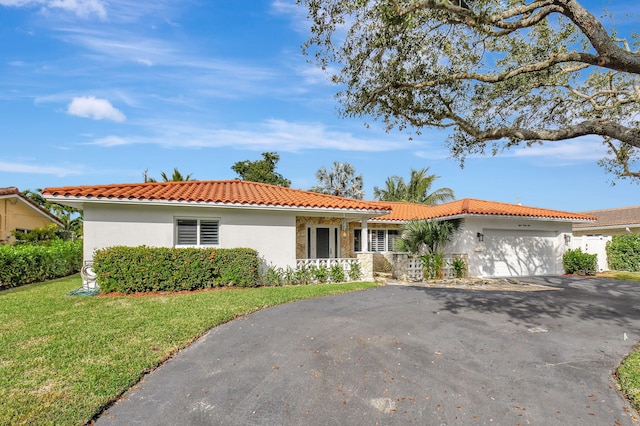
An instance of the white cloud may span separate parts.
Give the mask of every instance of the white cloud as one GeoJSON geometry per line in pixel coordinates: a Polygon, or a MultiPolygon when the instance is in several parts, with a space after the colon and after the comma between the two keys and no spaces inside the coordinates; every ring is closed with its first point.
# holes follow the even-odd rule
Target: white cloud
{"type": "Polygon", "coordinates": [[[72,175],[79,175],[83,174],[82,167],[78,167],[74,168],[70,167],[58,167],[46,165],[36,165],[4,162],[0,162],[0,172],[35,174],[54,175],[60,177],[72,175]]]}
{"type": "Polygon", "coordinates": [[[131,143],[125,139],[121,137],[115,136],[108,136],[103,138],[97,139],[88,144],[91,145],[96,145],[106,147],[110,147],[127,145],[131,143]]]}
{"type": "Polygon", "coordinates": [[[100,0],[0,0],[0,6],[17,7],[31,7],[40,6],[44,9],[58,9],[76,14],[78,17],[87,18],[95,15],[101,19],[106,19],[107,15],[106,9],[104,3],[100,0]]]}
{"type": "MultiPolygon", "coordinates": [[[[159,145],[167,147],[198,148],[230,147],[257,150],[276,150],[286,152],[294,152],[315,149],[325,149],[360,152],[374,152],[411,149],[424,146],[408,143],[404,137],[394,138],[385,133],[366,129],[362,135],[357,135],[347,130],[334,130],[321,123],[299,123],[276,119],[271,119],[255,123],[245,123],[233,128],[216,129],[203,127],[197,124],[157,120],[135,123],[143,126],[145,136],[134,136],[125,138],[130,143],[159,145]]],[[[105,142],[100,145],[108,146],[105,142]]]]}
{"type": "Polygon", "coordinates": [[[271,7],[272,13],[287,16],[291,19],[292,27],[296,31],[300,33],[307,34],[309,31],[311,25],[307,18],[308,10],[302,5],[298,4],[292,0],[276,0],[272,2],[271,7]]]}
{"type": "Polygon", "coordinates": [[[87,97],[77,97],[72,100],[67,109],[68,114],[72,115],[100,120],[106,119],[118,122],[122,122],[126,120],[125,115],[115,107],[113,107],[109,101],[105,99],[99,99],[92,96],[87,97]]]}
{"type": "Polygon", "coordinates": [[[607,155],[606,148],[599,137],[595,136],[586,136],[570,140],[562,141],[547,141],[542,144],[535,144],[530,147],[520,147],[505,151],[504,156],[526,158],[538,158],[547,161],[551,161],[554,165],[563,164],[572,164],[577,162],[596,161],[607,155]]]}

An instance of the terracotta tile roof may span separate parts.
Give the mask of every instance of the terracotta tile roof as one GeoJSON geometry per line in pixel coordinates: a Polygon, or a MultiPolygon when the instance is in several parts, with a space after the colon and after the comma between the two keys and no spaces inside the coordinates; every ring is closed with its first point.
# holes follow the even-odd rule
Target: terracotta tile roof
{"type": "Polygon", "coordinates": [[[15,187],[9,187],[5,188],[0,188],[0,196],[11,195],[16,194],[20,194],[20,191],[15,187]]]}
{"type": "Polygon", "coordinates": [[[225,180],[223,181],[202,181],[162,182],[127,184],[114,184],[90,186],[74,186],[54,188],[44,188],[43,195],[52,200],[76,200],[80,201],[95,200],[169,201],[174,202],[265,206],[360,210],[378,212],[391,210],[389,203],[377,203],[327,195],[301,190],[265,184],[238,180],[225,180]]]}
{"type": "Polygon", "coordinates": [[[595,217],[588,215],[526,206],[467,198],[447,203],[431,206],[409,203],[391,203],[393,210],[391,214],[370,219],[376,221],[406,221],[416,219],[426,219],[443,218],[455,216],[470,215],[511,216],[536,218],[559,219],[573,221],[593,221],[595,217]]]}
{"type": "Polygon", "coordinates": [[[610,209],[594,210],[583,212],[596,217],[596,221],[592,223],[586,223],[574,224],[573,227],[577,229],[590,228],[619,227],[636,226],[640,226],[640,206],[635,206],[631,207],[627,207],[610,209]]]}

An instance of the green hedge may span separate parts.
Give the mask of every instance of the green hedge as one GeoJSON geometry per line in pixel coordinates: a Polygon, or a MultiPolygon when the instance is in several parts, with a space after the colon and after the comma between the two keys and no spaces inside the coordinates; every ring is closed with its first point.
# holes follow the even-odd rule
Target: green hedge
{"type": "Polygon", "coordinates": [[[622,234],[613,236],[611,241],[607,242],[606,247],[607,258],[609,269],[617,271],[640,272],[640,234],[622,234]]]}
{"type": "Polygon", "coordinates": [[[193,248],[171,248],[129,247],[118,246],[96,251],[94,258],[93,268],[97,276],[97,283],[103,293],[115,292],[126,293],[160,291],[171,291],[192,290],[224,286],[253,287],[259,284],[259,263],[258,254],[254,249],[241,248],[233,249],[193,248]]]}
{"type": "Polygon", "coordinates": [[[0,288],[7,288],[67,276],[79,271],[82,264],[82,240],[70,241],[55,240],[46,245],[20,245],[14,246],[6,245],[0,246],[0,288]]]}
{"type": "Polygon", "coordinates": [[[585,253],[579,248],[574,250],[568,249],[563,256],[563,266],[566,274],[591,275],[595,275],[597,271],[597,255],[585,253]]]}

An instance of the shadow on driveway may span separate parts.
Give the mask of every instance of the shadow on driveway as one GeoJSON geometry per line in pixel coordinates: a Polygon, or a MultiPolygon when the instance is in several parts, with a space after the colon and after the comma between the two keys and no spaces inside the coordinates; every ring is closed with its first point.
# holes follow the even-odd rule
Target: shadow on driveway
{"type": "Polygon", "coordinates": [[[436,288],[414,287],[424,291],[432,297],[442,302],[440,309],[455,314],[470,310],[480,313],[490,313],[506,315],[512,323],[527,325],[538,325],[550,318],[571,318],[586,321],[595,326],[600,323],[615,324],[622,328],[631,326],[640,319],[640,282],[620,281],[586,277],[526,277],[519,280],[526,283],[548,286],[554,290],[536,292],[482,291],[472,292],[473,296],[466,290],[455,290],[440,291],[436,288]]]}
{"type": "Polygon", "coordinates": [[[557,277],[527,278],[527,281],[562,288],[554,291],[518,292],[497,292],[398,286],[386,286],[363,291],[296,302],[259,311],[212,329],[209,333],[142,380],[116,404],[105,411],[96,424],[101,425],[153,424],[158,425],[343,425],[347,424],[492,425],[636,425],[631,416],[637,415],[618,392],[611,374],[640,337],[640,321],[637,308],[640,304],[640,292],[629,282],[557,277]]]}

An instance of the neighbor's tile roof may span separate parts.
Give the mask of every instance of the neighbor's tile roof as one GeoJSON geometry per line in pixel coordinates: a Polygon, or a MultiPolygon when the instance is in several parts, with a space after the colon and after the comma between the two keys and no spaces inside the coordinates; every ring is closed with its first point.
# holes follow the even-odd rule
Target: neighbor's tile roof
{"type": "Polygon", "coordinates": [[[155,182],[151,183],[98,185],[94,186],[74,186],[55,188],[47,188],[43,191],[44,195],[71,200],[118,200],[163,201],[270,206],[287,207],[297,207],[378,211],[391,210],[389,203],[377,203],[321,194],[313,192],[247,181],[235,180],[218,181],[155,182]]]}
{"type": "Polygon", "coordinates": [[[5,188],[0,188],[0,196],[11,195],[16,194],[20,194],[20,191],[15,187],[9,187],[5,188]]]}
{"type": "Polygon", "coordinates": [[[391,203],[393,210],[391,214],[370,219],[376,221],[406,221],[416,219],[430,219],[466,215],[481,215],[526,217],[588,221],[595,220],[593,216],[584,214],[567,212],[513,204],[467,198],[434,206],[418,204],[395,202],[391,203]]]}
{"type": "Polygon", "coordinates": [[[596,217],[596,221],[592,223],[586,223],[574,224],[574,228],[590,228],[613,227],[617,227],[636,226],[640,225],[640,206],[636,206],[632,207],[628,207],[609,209],[595,210],[584,212],[585,213],[596,217]]]}
{"type": "Polygon", "coordinates": [[[38,204],[28,197],[22,194],[17,187],[7,187],[5,188],[0,188],[0,197],[14,195],[20,199],[51,219],[51,220],[60,225],[63,225],[59,218],[38,204]]]}

